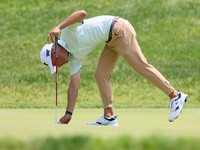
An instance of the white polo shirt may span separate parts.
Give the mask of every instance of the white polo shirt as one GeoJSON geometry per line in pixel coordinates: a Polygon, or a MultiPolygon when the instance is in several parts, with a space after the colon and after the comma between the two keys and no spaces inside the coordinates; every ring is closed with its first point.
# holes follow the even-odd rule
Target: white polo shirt
{"type": "Polygon", "coordinates": [[[61,46],[65,48],[69,53],[70,51],[69,60],[69,66],[71,70],[71,75],[75,74],[82,67],[81,63],[84,57],[97,47],[99,45],[104,42],[108,40],[109,32],[112,20],[113,20],[114,16],[99,16],[94,18],[86,19],[82,22],[84,23],[76,23],[69,26],[61,30],[61,36],[59,41],[58,42],[61,46]]]}

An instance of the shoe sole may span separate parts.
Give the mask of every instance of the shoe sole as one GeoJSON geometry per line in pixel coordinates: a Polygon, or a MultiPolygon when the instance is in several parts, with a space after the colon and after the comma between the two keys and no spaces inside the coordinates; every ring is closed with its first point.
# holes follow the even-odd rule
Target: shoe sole
{"type": "Polygon", "coordinates": [[[108,124],[105,126],[120,126],[117,124],[108,124]]]}
{"type": "Polygon", "coordinates": [[[88,123],[85,125],[90,125],[103,126],[119,126],[117,122],[116,120],[116,122],[112,122],[105,124],[97,124],[99,123],[93,124],[88,123]]]}
{"type": "MultiPolygon", "coordinates": [[[[172,120],[169,120],[169,122],[173,122],[174,120],[178,118],[179,115],[182,111],[183,107],[182,105],[182,108],[180,112],[177,117],[172,120]]],[[[186,102],[187,102],[188,98],[188,96],[186,96],[184,102],[183,106],[186,102]]]]}
{"type": "Polygon", "coordinates": [[[98,124],[85,124],[87,125],[100,126],[120,126],[117,124],[106,124],[102,125],[98,124]]]}

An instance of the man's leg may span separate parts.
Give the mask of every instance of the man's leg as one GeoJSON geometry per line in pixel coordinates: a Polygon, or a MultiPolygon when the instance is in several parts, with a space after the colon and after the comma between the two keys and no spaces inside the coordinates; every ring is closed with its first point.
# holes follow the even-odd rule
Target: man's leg
{"type": "Polygon", "coordinates": [[[146,61],[146,59],[141,51],[136,39],[137,38],[133,38],[131,45],[131,49],[126,52],[128,53],[124,54],[123,53],[123,58],[126,60],[135,71],[148,80],[164,92],[169,96],[174,90],[169,81],[167,81],[161,73],[146,61]]]}
{"type": "Polygon", "coordinates": [[[188,95],[180,92],[175,91],[173,87],[171,86],[170,82],[166,80],[160,72],[151,65],[147,63],[146,59],[142,53],[136,39],[136,34],[134,29],[131,24],[127,23],[128,22],[123,20],[125,19],[119,19],[115,25],[112,32],[113,38],[111,42],[112,43],[108,43],[108,46],[112,47],[115,51],[122,55],[122,56],[130,65],[135,71],[148,80],[164,92],[170,97],[170,114],[168,120],[171,122],[177,118],[182,110],[184,104],[187,100],[188,99],[188,95]]]}
{"type": "Polygon", "coordinates": [[[111,47],[124,58],[135,71],[142,76],[148,80],[164,92],[169,96],[174,90],[169,81],[166,80],[160,72],[151,65],[149,64],[148,63],[141,50],[136,39],[136,33],[134,29],[130,23],[126,24],[124,20],[120,18],[116,23],[114,26],[113,30],[113,34],[112,38],[113,38],[109,44],[108,42],[108,46],[111,47]]]}
{"type": "Polygon", "coordinates": [[[111,80],[111,74],[113,70],[116,63],[120,56],[116,51],[114,51],[111,49],[106,45],[99,59],[99,60],[95,73],[95,77],[98,85],[102,100],[104,108],[104,115],[108,117],[110,117],[114,115],[113,108],[112,109],[113,103],[113,98],[111,80]]]}

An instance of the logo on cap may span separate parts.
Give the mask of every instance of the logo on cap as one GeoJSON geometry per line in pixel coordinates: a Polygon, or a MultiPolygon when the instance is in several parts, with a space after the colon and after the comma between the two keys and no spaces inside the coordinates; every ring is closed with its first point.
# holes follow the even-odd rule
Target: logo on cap
{"type": "Polygon", "coordinates": [[[46,49],[46,57],[50,56],[50,50],[46,49]]]}

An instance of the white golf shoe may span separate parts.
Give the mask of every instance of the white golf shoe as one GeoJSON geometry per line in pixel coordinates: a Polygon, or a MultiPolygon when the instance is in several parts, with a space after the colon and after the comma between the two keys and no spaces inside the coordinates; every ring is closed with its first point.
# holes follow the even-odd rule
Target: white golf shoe
{"type": "Polygon", "coordinates": [[[173,121],[178,117],[182,110],[183,106],[187,100],[188,99],[188,95],[180,92],[177,92],[178,96],[178,98],[174,100],[171,100],[170,103],[170,109],[169,107],[170,111],[170,114],[168,118],[168,119],[171,123],[173,121]]]}
{"type": "Polygon", "coordinates": [[[93,125],[108,126],[118,126],[117,118],[118,117],[114,115],[110,118],[108,118],[104,116],[101,117],[97,120],[93,122],[89,123],[86,124],[89,125],[93,125]]]}

